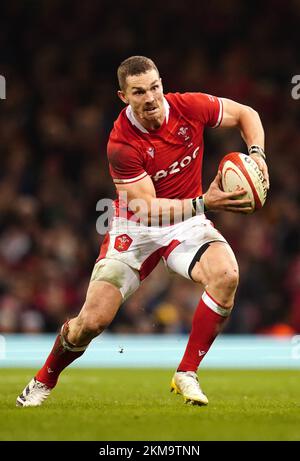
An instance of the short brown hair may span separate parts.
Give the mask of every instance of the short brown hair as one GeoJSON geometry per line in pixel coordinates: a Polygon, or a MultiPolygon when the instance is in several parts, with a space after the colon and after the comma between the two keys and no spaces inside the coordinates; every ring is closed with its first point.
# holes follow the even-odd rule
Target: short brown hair
{"type": "Polygon", "coordinates": [[[144,56],[131,56],[122,62],[118,68],[117,72],[119,85],[121,90],[125,90],[126,86],[126,77],[134,75],[139,75],[147,72],[155,68],[159,76],[159,71],[154,63],[151,59],[144,56]]]}

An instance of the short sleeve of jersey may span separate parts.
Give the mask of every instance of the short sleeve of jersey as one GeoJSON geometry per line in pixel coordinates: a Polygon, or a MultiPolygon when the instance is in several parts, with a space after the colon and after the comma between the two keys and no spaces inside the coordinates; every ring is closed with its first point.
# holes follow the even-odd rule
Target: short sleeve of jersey
{"type": "Polygon", "coordinates": [[[215,128],[220,125],[223,115],[223,106],[221,98],[204,93],[196,92],[198,93],[185,93],[181,94],[177,92],[169,96],[173,96],[175,101],[178,105],[180,109],[186,116],[197,120],[203,124],[203,125],[215,128]]]}
{"type": "Polygon", "coordinates": [[[107,148],[107,152],[110,172],[112,177],[115,184],[127,184],[132,183],[141,179],[147,176],[147,172],[145,170],[143,166],[143,161],[140,153],[133,147],[128,144],[109,141],[107,148]]]}

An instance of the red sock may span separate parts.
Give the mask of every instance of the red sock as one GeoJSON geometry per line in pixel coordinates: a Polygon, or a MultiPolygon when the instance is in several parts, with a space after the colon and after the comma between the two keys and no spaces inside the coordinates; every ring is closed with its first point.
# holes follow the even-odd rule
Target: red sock
{"type": "MultiPolygon", "coordinates": [[[[75,346],[74,350],[70,350],[63,346],[61,336],[61,334],[59,334],[56,339],[53,347],[44,365],[38,372],[35,377],[39,381],[45,384],[51,388],[55,387],[59,376],[62,371],[77,358],[83,354],[85,349],[78,350],[75,346]]],[[[72,346],[68,342],[68,347],[72,348],[72,346]]],[[[63,327],[67,327],[67,322],[63,327]]]]}
{"type": "Polygon", "coordinates": [[[192,371],[196,372],[199,365],[218,334],[221,330],[227,318],[230,313],[231,309],[225,309],[218,305],[207,292],[204,292],[193,317],[192,328],[187,346],[182,360],[177,371],[192,371]]]}

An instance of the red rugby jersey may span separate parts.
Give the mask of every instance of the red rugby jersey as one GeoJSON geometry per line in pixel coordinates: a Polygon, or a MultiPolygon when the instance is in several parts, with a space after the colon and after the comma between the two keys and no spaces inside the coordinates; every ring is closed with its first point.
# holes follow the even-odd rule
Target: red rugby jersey
{"type": "MultiPolygon", "coordinates": [[[[195,197],[202,194],[203,131],[205,126],[216,127],[221,123],[223,112],[221,99],[204,93],[170,93],[165,95],[164,101],[166,112],[166,117],[161,127],[157,130],[147,131],[135,118],[129,105],[123,109],[115,122],[109,138],[107,150],[110,172],[115,184],[128,184],[138,181],[147,175],[151,176],[156,192],[156,196],[160,198],[175,198],[182,199],[195,197]]],[[[118,201],[115,206],[118,208],[118,201]]]]}

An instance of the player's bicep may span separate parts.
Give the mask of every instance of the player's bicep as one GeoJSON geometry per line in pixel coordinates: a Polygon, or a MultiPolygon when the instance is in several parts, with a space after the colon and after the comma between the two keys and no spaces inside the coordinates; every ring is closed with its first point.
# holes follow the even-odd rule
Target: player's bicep
{"type": "Polygon", "coordinates": [[[154,186],[151,178],[148,174],[145,177],[135,182],[127,184],[125,183],[119,184],[115,184],[118,192],[125,192],[127,195],[127,200],[129,201],[135,199],[143,199],[148,202],[151,198],[155,198],[156,194],[154,186]]]}
{"type": "Polygon", "coordinates": [[[222,120],[220,124],[220,127],[234,127],[238,125],[239,125],[239,121],[241,116],[241,113],[245,107],[245,106],[234,101],[229,99],[224,98],[220,98],[222,99],[223,107],[223,116],[222,120]]]}
{"type": "Polygon", "coordinates": [[[112,178],[116,186],[134,184],[147,176],[147,172],[145,171],[144,162],[141,152],[129,144],[127,144],[109,141],[108,146],[108,155],[109,167],[112,178]]]}

